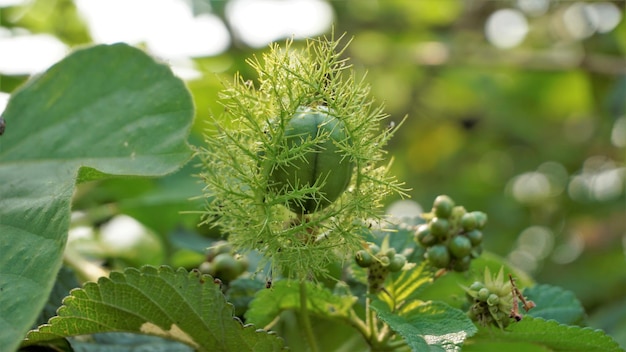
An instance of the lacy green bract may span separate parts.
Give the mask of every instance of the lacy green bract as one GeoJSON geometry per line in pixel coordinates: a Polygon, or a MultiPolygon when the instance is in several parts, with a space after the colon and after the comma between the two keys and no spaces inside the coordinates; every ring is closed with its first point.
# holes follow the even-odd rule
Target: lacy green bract
{"type": "MultiPolygon", "coordinates": [[[[355,76],[343,55],[346,46],[339,48],[338,41],[325,39],[308,40],[303,48],[296,49],[294,42],[288,41],[285,46],[271,45],[269,52],[247,62],[258,72],[258,83],[254,84],[237,75],[234,83],[227,86],[220,96],[225,112],[220,116],[213,116],[206,137],[206,146],[197,150],[202,163],[201,177],[206,182],[205,195],[210,201],[204,215],[204,221],[220,227],[237,251],[257,250],[263,255],[262,268],[270,261],[272,272],[299,278],[324,274],[329,263],[346,260],[362,247],[359,229],[365,219],[379,217],[382,199],[391,193],[404,193],[401,184],[387,174],[388,165],[380,165],[384,160],[383,147],[398,127],[381,129],[381,123],[386,117],[381,106],[375,106],[369,95],[369,86],[355,76]],[[335,155],[329,159],[350,165],[348,185],[337,191],[329,177],[318,177],[309,182],[298,182],[288,177],[282,187],[275,187],[278,170],[303,168],[313,152],[330,141],[335,155]],[[302,108],[329,111],[349,138],[329,138],[329,132],[312,134],[298,143],[286,143],[290,121],[302,108]],[[297,211],[303,206],[313,206],[315,211],[297,211]],[[324,206],[309,205],[313,198],[324,206]],[[326,201],[319,199],[326,194],[326,201]]],[[[325,170],[339,165],[324,165],[325,170]]]]}

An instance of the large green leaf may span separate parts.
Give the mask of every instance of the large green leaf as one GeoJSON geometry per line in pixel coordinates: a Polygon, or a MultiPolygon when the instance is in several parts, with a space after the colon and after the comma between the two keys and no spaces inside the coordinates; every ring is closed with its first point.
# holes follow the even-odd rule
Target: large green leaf
{"type": "Polygon", "coordinates": [[[41,75],[28,82],[11,97],[3,117],[7,125],[5,133],[0,139],[0,296],[0,346],[9,351],[14,349],[31,326],[45,303],[60,265],[69,225],[70,201],[76,182],[100,178],[107,174],[157,176],[174,171],[189,159],[191,153],[186,141],[192,120],[193,108],[191,98],[182,81],[175,77],[167,66],[157,63],[143,52],[124,44],[98,46],[76,51],[41,75]]]}
{"type": "MultiPolygon", "coordinates": [[[[296,310],[300,308],[300,294],[298,282],[287,280],[275,282],[271,289],[266,289],[259,291],[250,304],[249,309],[245,314],[246,320],[261,327],[265,326],[269,323],[284,310],[296,310]]],[[[356,303],[356,297],[347,295],[346,296],[338,295],[323,287],[306,281],[307,307],[311,314],[322,317],[335,318],[348,318],[351,307],[356,303]]]]}
{"type": "Polygon", "coordinates": [[[615,341],[603,331],[561,324],[553,320],[547,320],[525,316],[520,322],[511,324],[506,330],[487,328],[481,328],[478,334],[470,339],[463,350],[468,351],[490,352],[514,350],[519,351],[564,351],[573,352],[578,351],[583,352],[612,352],[623,351],[615,341]]]}
{"type": "Polygon", "coordinates": [[[407,304],[402,313],[393,312],[385,302],[376,299],[371,306],[376,312],[379,318],[387,324],[394,331],[404,338],[409,347],[414,351],[442,350],[449,351],[456,351],[466,338],[472,335],[478,330],[465,313],[442,302],[428,302],[414,301],[407,304]]]}
{"type": "Polygon", "coordinates": [[[524,289],[524,295],[537,305],[527,313],[530,316],[541,318],[548,320],[555,320],[563,324],[573,325],[583,323],[585,312],[582,305],[572,292],[556,286],[543,284],[524,289]]]}
{"type": "Polygon", "coordinates": [[[283,340],[274,334],[256,330],[252,325],[244,325],[233,316],[233,307],[225,299],[218,284],[209,275],[201,275],[198,271],[187,272],[182,268],[176,272],[165,266],[159,268],[144,266],[141,271],[133,268],[127,268],[124,273],[112,272],[110,278],[103,277],[96,283],[88,283],[81,289],[73,290],[58,312],[58,316],[51,319],[48,324],[28,333],[25,345],[30,345],[42,341],[54,340],[63,337],[106,332],[130,332],[158,336],[178,341],[193,347],[198,351],[275,351],[283,349],[283,340]]]}

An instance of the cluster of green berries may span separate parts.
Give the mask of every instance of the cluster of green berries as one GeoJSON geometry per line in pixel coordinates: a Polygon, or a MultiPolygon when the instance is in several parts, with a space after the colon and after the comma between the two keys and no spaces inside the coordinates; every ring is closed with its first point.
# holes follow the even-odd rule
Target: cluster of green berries
{"type": "Polygon", "coordinates": [[[398,272],[404,267],[407,261],[405,256],[396,252],[395,248],[384,248],[388,246],[383,245],[383,250],[378,245],[370,243],[368,250],[358,250],[355,255],[355,260],[358,266],[368,269],[368,283],[371,291],[374,292],[379,291],[383,286],[385,280],[390,272],[398,272]]]}
{"type": "Polygon", "coordinates": [[[504,279],[502,271],[495,277],[492,278],[488,269],[485,270],[485,282],[475,281],[469,288],[464,287],[467,294],[467,298],[471,305],[468,312],[468,317],[484,326],[493,324],[501,328],[508,326],[512,320],[514,309],[514,304],[513,289],[511,281],[504,279]]]}
{"type": "Polygon", "coordinates": [[[468,270],[472,259],[478,257],[482,252],[483,229],[487,221],[487,217],[485,213],[479,211],[467,212],[463,206],[455,206],[454,202],[449,196],[441,195],[435,199],[431,212],[421,215],[428,222],[419,226],[415,233],[415,241],[426,249],[425,258],[436,268],[463,272],[468,270]]]}
{"type": "Polygon", "coordinates": [[[211,275],[215,278],[219,278],[224,283],[228,283],[236,279],[247,270],[249,263],[245,257],[235,254],[231,245],[225,241],[220,241],[207,250],[206,259],[198,268],[200,272],[211,275]]]}

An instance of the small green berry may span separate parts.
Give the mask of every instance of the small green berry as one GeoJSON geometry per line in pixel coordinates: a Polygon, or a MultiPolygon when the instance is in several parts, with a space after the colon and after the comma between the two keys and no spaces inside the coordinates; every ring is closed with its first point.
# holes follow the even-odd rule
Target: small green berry
{"type": "Polygon", "coordinates": [[[429,261],[434,267],[439,268],[446,268],[450,263],[450,255],[447,246],[441,244],[439,245],[435,245],[427,249],[426,255],[429,261]]]}
{"type": "Polygon", "coordinates": [[[483,229],[486,225],[488,219],[486,214],[484,212],[478,211],[477,211],[472,212],[472,213],[476,219],[477,223],[477,228],[479,229],[483,229]]]}
{"type": "Polygon", "coordinates": [[[474,291],[478,291],[483,288],[484,288],[484,284],[482,282],[476,281],[470,285],[469,289],[474,291]]]}
{"type": "Polygon", "coordinates": [[[199,267],[198,268],[199,271],[204,274],[215,275],[215,270],[213,264],[210,262],[206,261],[202,263],[201,263],[199,267]]]}
{"type": "Polygon", "coordinates": [[[455,205],[454,201],[450,197],[446,195],[441,195],[435,198],[433,205],[433,211],[437,217],[444,218],[449,218],[455,205]]]}
{"type": "Polygon", "coordinates": [[[472,245],[469,239],[462,235],[457,235],[451,240],[448,246],[451,254],[456,258],[461,258],[465,257],[469,255],[472,249],[472,245]]]}
{"type": "Polygon", "coordinates": [[[474,214],[475,213],[465,213],[461,218],[461,226],[465,232],[470,231],[475,229],[477,225],[477,220],[474,214]]]}
{"type": "Polygon", "coordinates": [[[380,251],[380,247],[377,245],[373,243],[370,243],[369,245],[369,249],[372,254],[375,255],[379,253],[380,251]]]}
{"type": "Polygon", "coordinates": [[[221,253],[214,258],[212,263],[214,267],[215,271],[215,276],[227,282],[231,281],[235,279],[243,272],[239,263],[233,256],[228,253],[221,253]]]}
{"type": "Polygon", "coordinates": [[[373,262],[373,256],[368,252],[364,250],[360,250],[356,252],[355,257],[356,264],[364,268],[371,266],[373,262]]]}
{"type": "Polygon", "coordinates": [[[494,306],[498,304],[499,304],[500,300],[497,294],[493,293],[492,294],[491,293],[487,299],[487,304],[490,306],[494,306]]]}
{"type": "Polygon", "coordinates": [[[390,265],[391,261],[389,257],[385,256],[381,256],[379,259],[380,263],[381,264],[383,268],[387,268],[390,265]]]}
{"type": "Polygon", "coordinates": [[[434,217],[429,224],[431,233],[434,237],[439,238],[443,238],[447,235],[450,228],[450,225],[448,220],[444,218],[434,217]]]}
{"type": "Polygon", "coordinates": [[[465,235],[470,241],[472,245],[473,246],[477,246],[481,244],[483,239],[483,234],[480,230],[476,229],[465,233],[465,235]]]}
{"type": "Polygon", "coordinates": [[[485,301],[486,301],[491,293],[490,294],[490,290],[485,287],[479,290],[477,294],[477,299],[484,302],[485,301]]]}
{"type": "Polygon", "coordinates": [[[430,227],[426,224],[421,224],[417,229],[415,235],[415,239],[417,243],[425,247],[428,247],[434,244],[435,244],[436,240],[434,236],[432,235],[430,231],[430,227]]]}
{"type": "Polygon", "coordinates": [[[390,260],[393,259],[396,254],[396,252],[395,248],[389,248],[384,255],[387,256],[390,260]]]}
{"type": "Polygon", "coordinates": [[[391,262],[389,266],[389,271],[393,272],[397,272],[401,270],[404,266],[406,263],[406,259],[403,255],[399,254],[396,254],[391,260],[391,262]]]}

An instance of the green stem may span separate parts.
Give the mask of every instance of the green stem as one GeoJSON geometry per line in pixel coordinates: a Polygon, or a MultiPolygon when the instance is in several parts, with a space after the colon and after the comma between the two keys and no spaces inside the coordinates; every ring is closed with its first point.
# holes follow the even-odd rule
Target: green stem
{"type": "Polygon", "coordinates": [[[95,282],[101,277],[107,277],[110,273],[98,265],[91,262],[87,260],[83,257],[75,250],[70,246],[66,246],[63,256],[64,263],[75,271],[80,280],[85,281],[90,281],[95,282]]]}
{"type": "Polygon", "coordinates": [[[318,348],[313,331],[309,315],[308,308],[307,300],[306,281],[302,278],[299,285],[300,295],[300,310],[301,326],[303,330],[303,333],[308,341],[309,347],[312,352],[319,352],[318,348]]]}
{"type": "Polygon", "coordinates": [[[371,298],[372,292],[371,287],[368,287],[368,291],[367,293],[365,305],[366,315],[366,325],[368,326],[369,334],[369,340],[371,347],[377,342],[378,332],[377,321],[376,316],[374,312],[370,307],[371,303],[371,298]]]}

